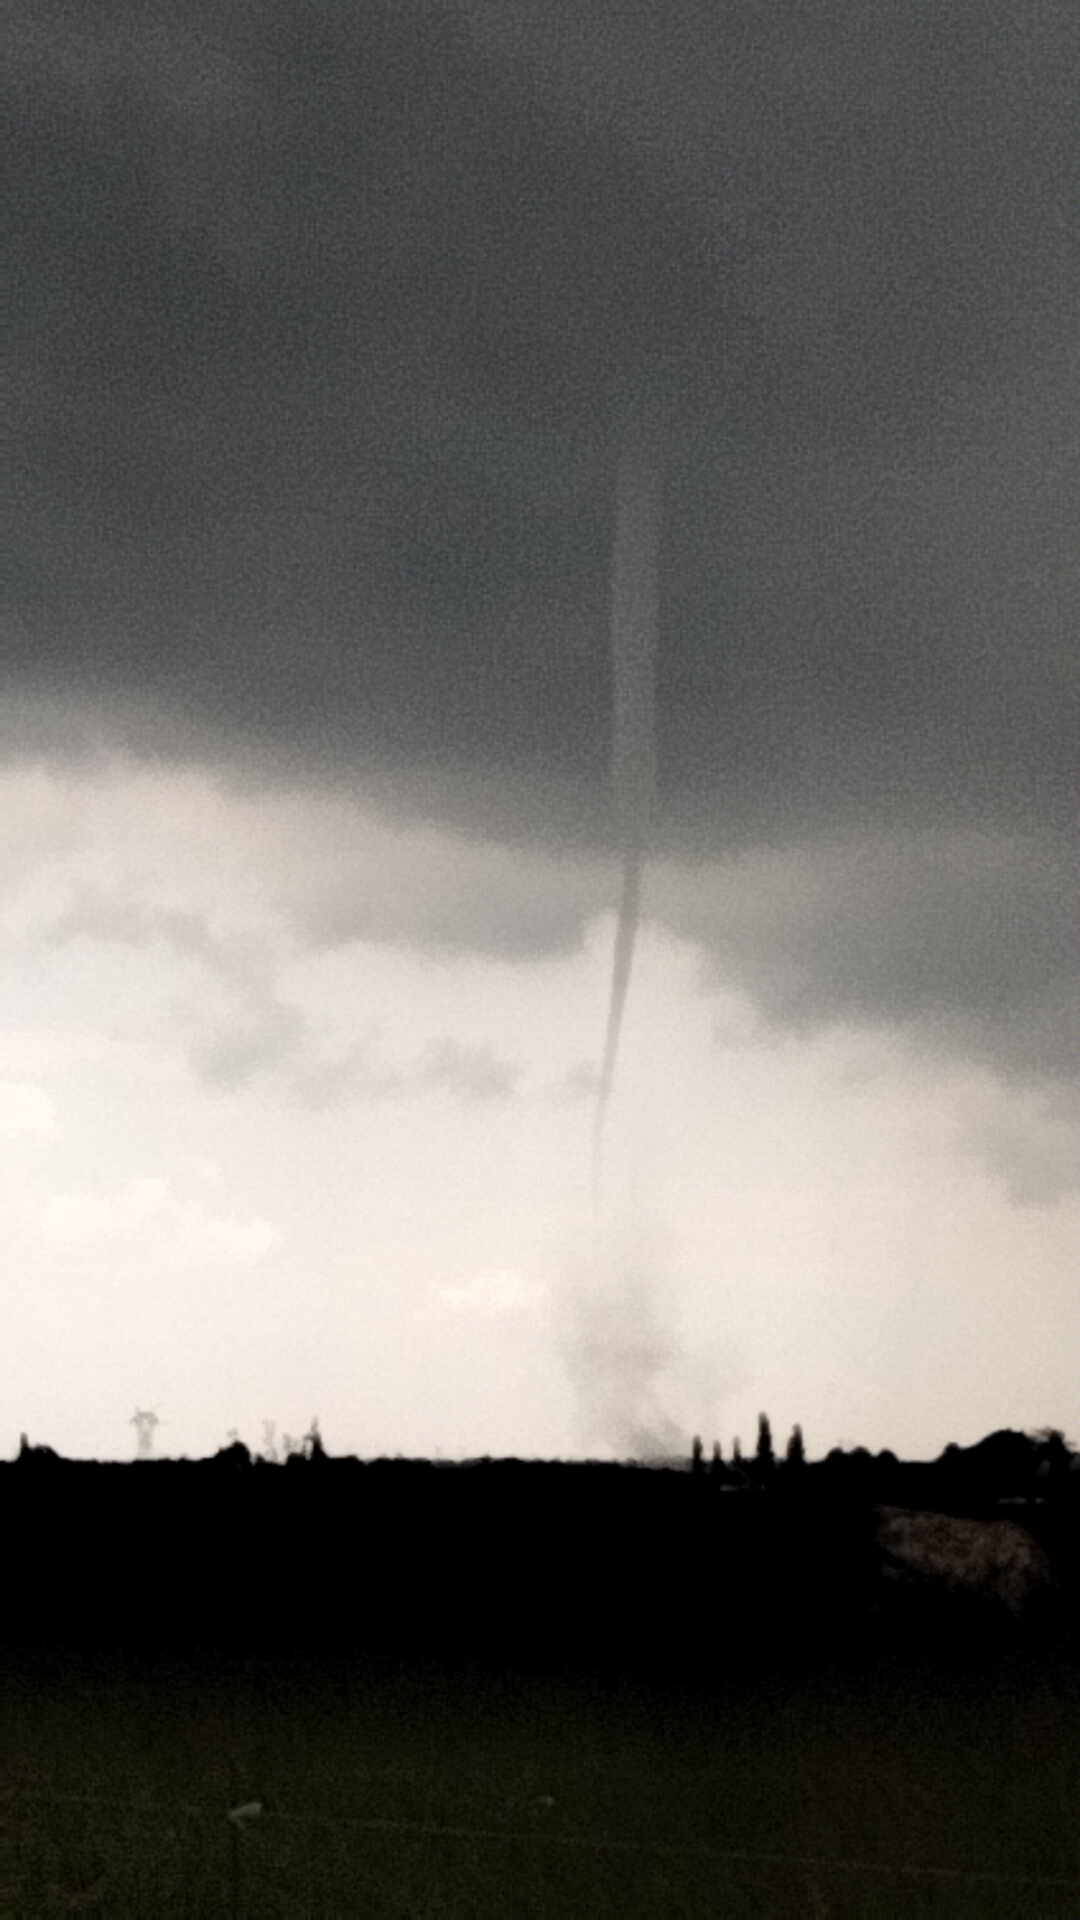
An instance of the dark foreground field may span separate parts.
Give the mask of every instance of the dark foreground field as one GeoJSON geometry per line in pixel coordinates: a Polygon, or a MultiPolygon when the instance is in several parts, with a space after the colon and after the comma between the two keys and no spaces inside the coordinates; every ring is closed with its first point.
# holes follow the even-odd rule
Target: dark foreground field
{"type": "Polygon", "coordinates": [[[86,1468],[29,1455],[0,1476],[8,1571],[3,1588],[5,1812],[14,1843],[0,1873],[0,1912],[157,1920],[157,1916],[528,1916],[981,1915],[1038,1920],[1080,1912],[1080,1713],[1074,1472],[1006,1510],[935,1469],[809,1468],[739,1492],[706,1473],[490,1463],[443,1472],[422,1464],[313,1461],[274,1470],[233,1449],[208,1464],[86,1468]],[[896,1568],[882,1558],[878,1503],[932,1504],[957,1561],[896,1568]],[[953,1531],[949,1508],[991,1517],[953,1531]]]}
{"type": "Polygon", "coordinates": [[[6,1814],[13,1842],[0,1896],[3,1913],[146,1916],[681,1915],[1070,1915],[1080,1910],[1076,1809],[1080,1801],[1080,1682],[1075,1665],[1014,1653],[958,1671],[908,1659],[757,1678],[738,1667],[708,1687],[517,1674],[472,1663],[298,1662],[143,1660],[38,1652],[10,1663],[3,1700],[6,1814]]]}

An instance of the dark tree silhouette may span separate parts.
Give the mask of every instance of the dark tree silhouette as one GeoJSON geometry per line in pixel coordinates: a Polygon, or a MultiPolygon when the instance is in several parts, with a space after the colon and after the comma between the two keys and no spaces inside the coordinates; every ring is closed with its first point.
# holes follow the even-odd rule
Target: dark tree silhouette
{"type": "Polygon", "coordinates": [[[759,1416],[757,1445],[755,1459],[756,1468],[760,1477],[765,1478],[771,1475],[776,1465],[770,1423],[767,1416],[763,1413],[759,1416]]]}
{"type": "Polygon", "coordinates": [[[785,1460],[787,1466],[793,1468],[799,1468],[805,1465],[805,1448],[801,1426],[797,1423],[793,1429],[787,1445],[785,1460]]]}
{"type": "Polygon", "coordinates": [[[1061,1431],[1056,1429],[1042,1429],[1037,1437],[1038,1463],[1036,1467],[1036,1482],[1049,1484],[1049,1488],[1060,1494],[1068,1485],[1070,1473],[1073,1469],[1073,1457],[1061,1431]]]}

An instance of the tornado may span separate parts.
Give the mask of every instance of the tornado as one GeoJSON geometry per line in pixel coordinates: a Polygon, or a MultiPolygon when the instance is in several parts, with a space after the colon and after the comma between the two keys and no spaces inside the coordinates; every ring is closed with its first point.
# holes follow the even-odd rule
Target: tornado
{"type": "Polygon", "coordinates": [[[655,696],[659,595],[658,587],[662,481],[662,439],[658,417],[652,407],[641,403],[630,412],[623,425],[616,481],[611,600],[612,689],[611,791],[623,876],[614,951],[607,1026],[594,1118],[592,1171],[594,1199],[598,1190],[605,1122],[612,1089],[640,910],[642,872],[653,826],[657,769],[655,696]]]}

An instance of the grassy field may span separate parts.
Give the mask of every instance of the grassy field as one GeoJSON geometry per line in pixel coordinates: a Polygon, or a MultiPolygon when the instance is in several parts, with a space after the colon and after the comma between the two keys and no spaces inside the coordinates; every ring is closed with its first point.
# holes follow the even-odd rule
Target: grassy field
{"type": "Polygon", "coordinates": [[[1080,1803],[1080,1682],[1074,1667],[1038,1671],[1015,1660],[964,1678],[883,1665],[860,1676],[737,1681],[710,1696],[580,1679],[564,1682],[460,1670],[354,1667],[331,1678],[293,1670],[131,1670],[83,1661],[77,1666],[21,1662],[5,1681],[6,1813],[14,1844],[0,1878],[0,1912],[36,1914],[289,1916],[746,1915],[1066,1915],[1080,1910],[1075,1807],[1080,1803]],[[263,1811],[239,1822],[225,1816],[250,1801],[263,1811]]]}

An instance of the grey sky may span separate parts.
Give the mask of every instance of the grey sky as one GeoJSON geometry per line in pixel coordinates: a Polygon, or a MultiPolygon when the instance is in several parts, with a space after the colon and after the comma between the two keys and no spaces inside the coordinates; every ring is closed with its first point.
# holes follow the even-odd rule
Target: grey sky
{"type": "MultiPolygon", "coordinates": [[[[1054,1204],[1075,1178],[1078,912],[1075,880],[1080,372],[1080,14],[1070,0],[829,0],[809,8],[702,0],[165,0],[15,0],[12,40],[15,568],[3,645],[0,757],[18,815],[0,823],[20,981],[52,1006],[124,1005],[110,1047],[174,1046],[203,1096],[276,1099],[320,1117],[369,1101],[388,1114],[453,1105],[483,1161],[509,1113],[583,1106],[600,1031],[569,1011],[552,1048],[512,1010],[526,984],[558,1019],[560,967],[584,996],[591,924],[613,899],[609,604],[619,429],[629,404],[656,407],[666,420],[657,699],[658,800],[644,906],[674,980],[686,942],[694,994],[744,1002],[774,1041],[868,1034],[957,1074],[964,1142],[1021,1209],[1054,1204]]],[[[29,1140],[36,1089],[15,1077],[7,1100],[29,1140]]],[[[117,1161],[117,1193],[178,1174],[117,1161]]],[[[532,1274],[527,1249],[504,1254],[493,1229],[488,1266],[532,1274]]],[[[59,1042],[22,1037],[10,1058],[45,1061],[59,1042]]]]}

